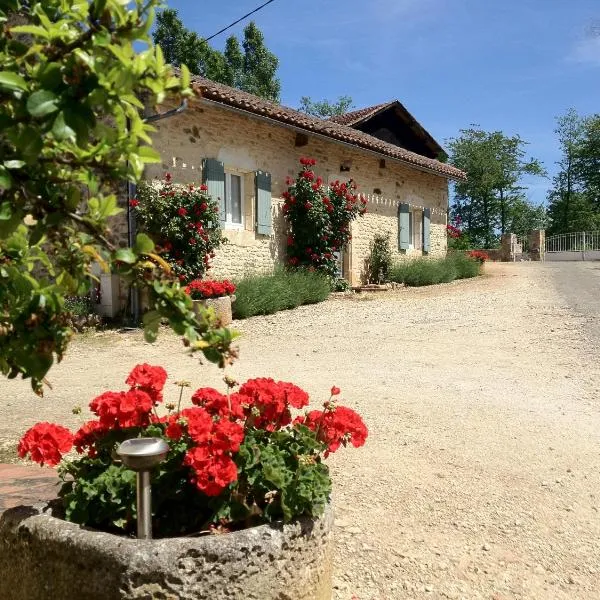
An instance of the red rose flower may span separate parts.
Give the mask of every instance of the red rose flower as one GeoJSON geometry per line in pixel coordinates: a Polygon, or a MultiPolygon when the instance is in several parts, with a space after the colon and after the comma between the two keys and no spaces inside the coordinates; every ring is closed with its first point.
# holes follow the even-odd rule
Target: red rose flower
{"type": "Polygon", "coordinates": [[[134,208],[138,206],[139,204],[139,200],[135,199],[131,199],[129,205],[134,208]]]}
{"type": "Polygon", "coordinates": [[[183,217],[187,215],[187,209],[184,207],[180,207],[177,212],[179,216],[183,217]]]}

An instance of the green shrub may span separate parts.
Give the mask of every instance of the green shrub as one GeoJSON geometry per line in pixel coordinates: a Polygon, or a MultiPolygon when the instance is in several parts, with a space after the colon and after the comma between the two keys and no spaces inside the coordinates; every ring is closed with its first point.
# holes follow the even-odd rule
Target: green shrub
{"type": "Polygon", "coordinates": [[[94,312],[94,308],[90,297],[88,295],[84,296],[71,296],[65,297],[64,308],[66,311],[77,317],[86,316],[94,312]]]}
{"type": "Polygon", "coordinates": [[[453,262],[457,272],[457,279],[461,279],[475,277],[480,274],[481,262],[467,256],[463,252],[450,253],[447,259],[453,262]]]}
{"type": "Polygon", "coordinates": [[[479,263],[461,253],[453,253],[442,259],[427,259],[421,258],[394,264],[390,270],[390,279],[395,282],[404,284],[408,286],[423,286],[449,282],[454,280],[478,276],[480,269],[479,263]]]}
{"type": "Polygon", "coordinates": [[[370,255],[368,261],[368,279],[369,283],[383,283],[389,280],[389,273],[392,263],[392,256],[390,244],[390,233],[385,234],[376,234],[373,239],[370,246],[370,255]]]}
{"type": "Polygon", "coordinates": [[[330,280],[322,274],[299,270],[290,272],[283,269],[276,269],[273,273],[247,276],[236,282],[236,299],[233,305],[233,318],[242,319],[257,315],[272,314],[279,311],[293,308],[305,304],[310,304],[324,301],[328,296],[331,290],[330,280]]]}

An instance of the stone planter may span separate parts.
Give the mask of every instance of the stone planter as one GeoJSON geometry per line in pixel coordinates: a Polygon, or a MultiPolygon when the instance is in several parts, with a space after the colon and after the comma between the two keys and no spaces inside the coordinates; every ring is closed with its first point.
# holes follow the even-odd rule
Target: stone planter
{"type": "Polygon", "coordinates": [[[232,320],[232,302],[235,301],[235,296],[223,296],[221,297],[203,300],[193,300],[195,310],[198,311],[198,307],[212,307],[215,311],[217,317],[220,321],[222,326],[225,327],[231,324],[232,320]]]}
{"type": "Polygon", "coordinates": [[[90,530],[51,516],[44,506],[13,508],[4,512],[0,521],[0,599],[5,600],[118,600],[143,599],[190,600],[331,600],[331,578],[333,512],[330,506],[321,519],[302,519],[286,525],[265,525],[221,535],[153,540],[138,540],[90,530]]]}

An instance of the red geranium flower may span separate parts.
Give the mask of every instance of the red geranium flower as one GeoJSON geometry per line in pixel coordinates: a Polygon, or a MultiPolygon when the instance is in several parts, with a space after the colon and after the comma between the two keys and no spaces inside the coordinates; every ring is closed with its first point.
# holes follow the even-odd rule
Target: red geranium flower
{"type": "Polygon", "coordinates": [[[343,406],[335,406],[324,411],[311,411],[305,417],[301,417],[294,422],[302,424],[317,432],[317,436],[328,448],[325,457],[336,450],[342,445],[346,446],[349,441],[355,448],[364,445],[368,434],[367,428],[359,415],[351,409],[343,406]]]}
{"type": "Polygon", "coordinates": [[[42,465],[56,466],[61,460],[64,454],[70,451],[73,446],[73,436],[69,430],[62,426],[45,422],[41,422],[36,424],[27,431],[21,439],[18,445],[18,455],[22,458],[29,455],[32,461],[36,462],[42,465]]]}
{"type": "Polygon", "coordinates": [[[136,365],[126,380],[126,384],[133,388],[137,388],[141,389],[150,395],[155,402],[162,402],[162,393],[167,377],[167,373],[164,368],[157,366],[152,366],[146,363],[136,365]]]}
{"type": "Polygon", "coordinates": [[[108,431],[98,420],[92,420],[87,422],[75,433],[74,437],[73,444],[78,453],[82,454],[87,450],[89,456],[92,457],[96,456],[95,443],[108,431]]]}

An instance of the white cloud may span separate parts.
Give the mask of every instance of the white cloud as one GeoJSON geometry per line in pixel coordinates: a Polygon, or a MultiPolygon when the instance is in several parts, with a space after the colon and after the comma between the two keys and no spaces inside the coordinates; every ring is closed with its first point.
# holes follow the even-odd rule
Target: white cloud
{"type": "Polygon", "coordinates": [[[592,35],[578,41],[575,46],[570,56],[571,60],[579,63],[590,64],[600,66],[600,34],[594,36],[592,35]]]}

